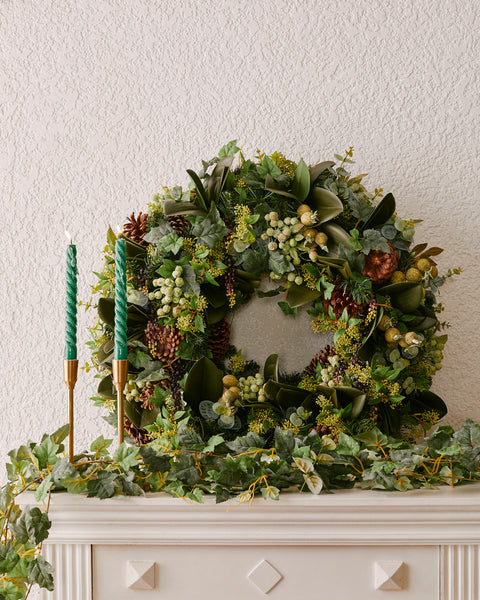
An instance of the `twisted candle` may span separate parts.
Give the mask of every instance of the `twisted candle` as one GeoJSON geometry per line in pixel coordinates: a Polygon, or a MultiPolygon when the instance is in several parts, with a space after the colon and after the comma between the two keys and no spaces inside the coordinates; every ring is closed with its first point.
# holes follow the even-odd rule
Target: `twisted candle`
{"type": "Polygon", "coordinates": [[[120,238],[116,241],[115,250],[115,318],[114,331],[115,337],[114,358],[117,360],[127,360],[127,302],[126,279],[126,250],[125,239],[120,238]]]}
{"type": "Polygon", "coordinates": [[[65,342],[64,359],[69,360],[77,360],[77,308],[76,304],[77,286],[77,271],[76,246],[72,244],[70,235],[66,232],[70,242],[67,248],[66,277],[66,319],[65,342]]]}

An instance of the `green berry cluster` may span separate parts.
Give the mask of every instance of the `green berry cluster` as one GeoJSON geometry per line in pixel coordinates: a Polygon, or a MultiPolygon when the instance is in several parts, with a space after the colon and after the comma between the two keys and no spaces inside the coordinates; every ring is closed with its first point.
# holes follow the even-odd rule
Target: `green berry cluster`
{"type": "Polygon", "coordinates": [[[266,400],[266,396],[264,388],[264,379],[261,373],[257,372],[255,376],[251,375],[247,377],[240,377],[238,386],[241,391],[241,396],[244,402],[252,403],[259,402],[263,402],[266,400]]]}

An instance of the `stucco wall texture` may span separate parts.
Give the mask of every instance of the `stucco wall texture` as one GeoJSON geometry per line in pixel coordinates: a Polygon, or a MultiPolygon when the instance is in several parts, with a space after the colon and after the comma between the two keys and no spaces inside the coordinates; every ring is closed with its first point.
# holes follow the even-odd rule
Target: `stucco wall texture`
{"type": "MultiPolygon", "coordinates": [[[[401,217],[423,219],[415,239],[444,247],[439,268],[463,266],[464,274],[441,291],[445,319],[451,323],[443,370],[435,378],[434,389],[451,407],[447,420],[457,426],[468,416],[480,420],[479,242],[480,210],[479,174],[480,12],[477,0],[355,0],[351,2],[303,0],[296,1],[132,0],[1,0],[0,5],[0,194],[2,209],[1,246],[0,358],[1,388],[0,463],[5,461],[8,449],[53,429],[67,421],[66,396],[63,379],[65,227],[73,234],[79,252],[79,299],[88,300],[93,270],[99,270],[108,225],[123,223],[128,213],[142,210],[161,185],[188,184],[185,168],[200,168],[200,158],[210,159],[224,143],[236,137],[249,155],[258,147],[268,152],[278,149],[293,158],[314,162],[355,146],[356,173],[369,173],[368,184],[394,192],[401,217]]],[[[83,450],[98,434],[113,434],[89,399],[97,386],[92,374],[81,371],[76,391],[76,447],[83,450]]],[[[318,349],[304,344],[303,337],[283,328],[280,313],[260,331],[251,331],[274,351],[283,344],[294,357],[300,350],[311,357],[318,349]]],[[[87,328],[95,314],[79,310],[79,357],[82,364],[88,359],[87,328]]],[[[245,336],[248,319],[237,334],[245,336]]]]}

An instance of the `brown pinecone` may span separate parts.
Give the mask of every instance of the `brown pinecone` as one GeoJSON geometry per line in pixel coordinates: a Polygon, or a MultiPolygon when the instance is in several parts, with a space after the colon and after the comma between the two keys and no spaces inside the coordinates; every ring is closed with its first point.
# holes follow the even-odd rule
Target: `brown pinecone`
{"type": "Polygon", "coordinates": [[[136,218],[134,212],[127,219],[128,222],[124,225],[123,230],[124,235],[130,239],[142,245],[148,245],[146,241],[143,239],[146,232],[146,227],[148,215],[140,212],[136,218]]]}
{"type": "Polygon", "coordinates": [[[174,215],[167,218],[169,223],[178,235],[183,237],[186,231],[190,224],[188,220],[182,215],[174,215]]]}
{"type": "Polygon", "coordinates": [[[328,345],[313,358],[308,366],[304,369],[303,374],[309,376],[316,377],[316,368],[319,363],[322,367],[326,367],[330,364],[327,359],[336,355],[335,350],[328,345]]]}
{"type": "Polygon", "coordinates": [[[399,254],[392,244],[388,242],[391,252],[389,253],[378,250],[371,251],[365,258],[365,265],[362,271],[362,275],[370,277],[373,283],[382,283],[388,281],[391,277],[393,273],[397,270],[399,261],[399,254]]]}
{"type": "Polygon", "coordinates": [[[148,382],[142,390],[138,400],[141,404],[143,409],[150,410],[153,408],[153,404],[150,402],[150,398],[154,393],[155,386],[152,382],[148,382]]]}
{"type": "Polygon", "coordinates": [[[214,362],[218,364],[222,361],[230,346],[230,335],[231,331],[230,323],[224,318],[213,326],[211,332],[208,342],[208,347],[212,352],[214,362]]]}
{"type": "Polygon", "coordinates": [[[151,441],[149,433],[144,429],[140,429],[136,428],[130,420],[125,416],[124,423],[124,428],[125,432],[131,436],[135,441],[138,446],[147,444],[151,441]]]}
{"type": "Polygon", "coordinates": [[[311,429],[310,431],[311,431],[315,430],[321,437],[326,436],[327,436],[331,437],[334,442],[338,443],[339,436],[336,434],[334,434],[335,430],[333,427],[324,425],[317,425],[317,426],[311,429]]]}
{"type": "Polygon", "coordinates": [[[153,358],[155,358],[165,364],[170,362],[175,358],[179,344],[184,338],[175,327],[171,328],[168,326],[163,326],[153,322],[148,322],[145,334],[148,347],[153,358]]]}
{"type": "Polygon", "coordinates": [[[364,314],[368,305],[367,303],[359,303],[355,301],[346,289],[341,289],[340,282],[336,281],[334,290],[332,293],[330,300],[323,299],[323,307],[326,315],[328,312],[329,306],[332,306],[333,312],[338,320],[341,316],[346,307],[349,317],[358,317],[364,314]]]}

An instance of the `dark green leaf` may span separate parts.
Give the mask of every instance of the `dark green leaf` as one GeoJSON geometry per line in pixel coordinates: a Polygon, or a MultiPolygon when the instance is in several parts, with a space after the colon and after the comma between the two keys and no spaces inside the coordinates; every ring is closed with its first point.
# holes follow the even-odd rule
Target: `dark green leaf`
{"type": "Polygon", "coordinates": [[[334,218],[340,214],[343,210],[343,205],[340,199],[334,194],[325,188],[313,187],[308,198],[307,202],[316,213],[317,220],[316,223],[321,224],[334,218]]]}
{"type": "Polygon", "coordinates": [[[293,432],[291,430],[283,431],[278,426],[275,430],[274,438],[275,450],[277,454],[281,459],[289,461],[291,460],[292,454],[295,448],[295,440],[293,432]]]}
{"type": "Polygon", "coordinates": [[[395,200],[392,194],[388,193],[380,202],[376,208],[372,212],[365,223],[362,229],[369,229],[377,227],[386,223],[395,212],[395,200]]]}
{"type": "Polygon", "coordinates": [[[278,381],[279,371],[279,358],[278,354],[272,354],[267,357],[265,362],[264,369],[264,380],[267,381],[269,380],[278,381]]]}
{"type": "Polygon", "coordinates": [[[223,390],[223,381],[222,383],[223,374],[210,359],[203,357],[194,364],[187,377],[184,390],[184,400],[194,411],[198,413],[198,405],[203,400],[209,400],[215,403],[222,396],[223,390]]]}
{"type": "Polygon", "coordinates": [[[316,290],[311,289],[305,285],[299,285],[292,283],[288,289],[286,295],[286,300],[291,308],[298,307],[312,302],[321,296],[320,292],[316,290]]]}

